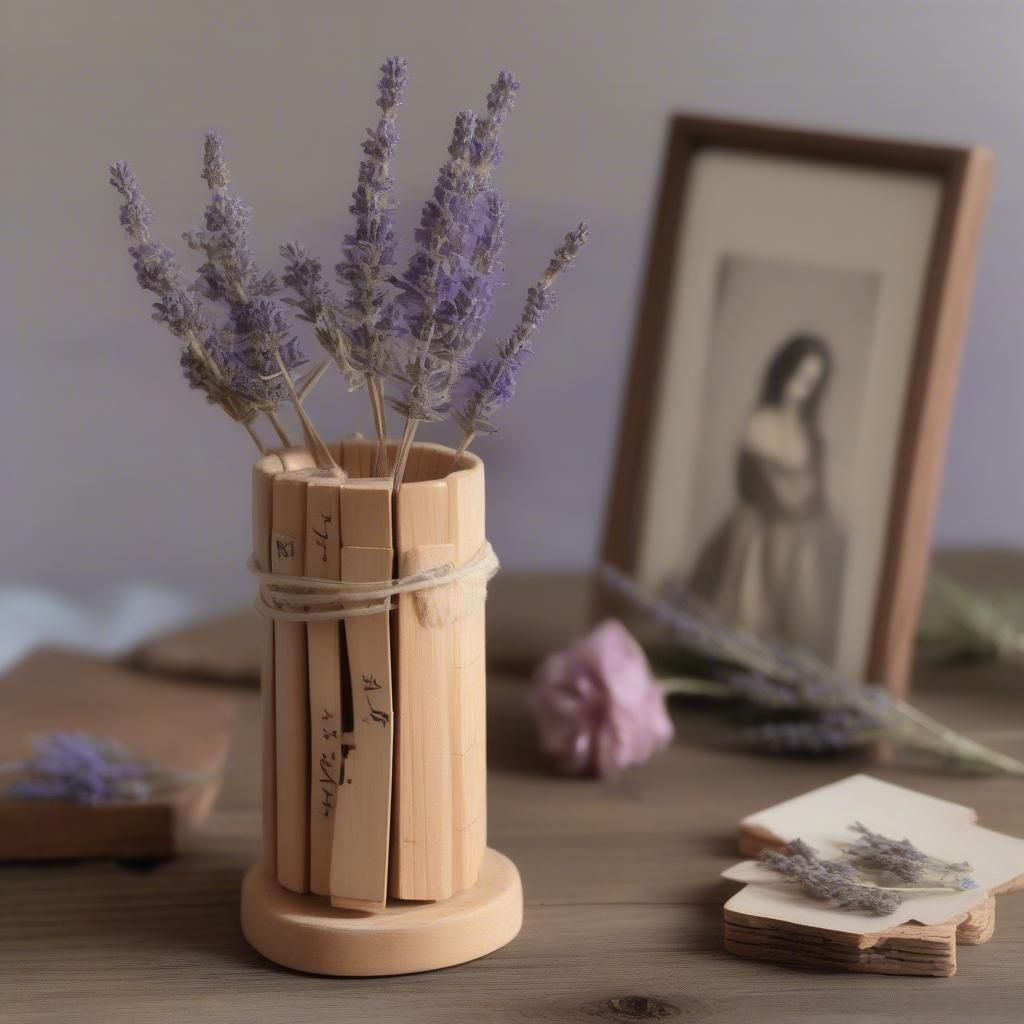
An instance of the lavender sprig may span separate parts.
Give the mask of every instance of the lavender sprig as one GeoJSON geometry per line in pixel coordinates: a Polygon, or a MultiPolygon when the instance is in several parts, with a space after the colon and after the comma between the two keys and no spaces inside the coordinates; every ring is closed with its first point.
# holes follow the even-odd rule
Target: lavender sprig
{"type": "Polygon", "coordinates": [[[261,411],[261,406],[233,388],[226,372],[223,337],[215,328],[198,294],[183,284],[182,276],[173,252],[152,235],[150,230],[154,216],[140,189],[132,167],[120,160],[110,167],[110,183],[122,197],[118,219],[132,243],[129,247],[137,280],[142,288],[158,295],[153,319],[164,324],[173,335],[184,342],[181,363],[190,386],[203,391],[209,401],[220,406],[226,414],[244,426],[262,453],[266,449],[251,425],[261,411]]]}
{"type": "Polygon", "coordinates": [[[435,421],[444,418],[450,393],[445,388],[447,377],[446,362],[440,351],[447,320],[453,317],[461,284],[460,275],[463,251],[474,222],[473,206],[478,182],[470,165],[471,147],[477,120],[471,111],[459,111],[448,150],[450,158],[441,168],[432,196],[424,206],[415,236],[417,246],[401,279],[397,281],[408,344],[408,353],[403,365],[396,367],[395,378],[405,386],[402,396],[391,400],[393,407],[412,422],[435,421]]]}
{"type": "Polygon", "coordinates": [[[223,150],[224,140],[218,132],[208,132],[205,137],[203,170],[201,174],[211,191],[211,197],[205,211],[205,229],[194,228],[184,233],[183,237],[191,248],[204,254],[206,259],[198,270],[209,298],[226,302],[231,307],[243,305],[258,297],[274,294],[278,287],[273,273],[260,274],[249,244],[249,234],[252,209],[240,198],[227,192],[230,177],[223,150]]]}
{"type": "Polygon", "coordinates": [[[872,831],[857,821],[850,828],[862,837],[844,848],[847,855],[855,861],[871,868],[885,872],[905,882],[920,885],[927,884],[929,872],[940,882],[956,890],[966,890],[976,888],[978,884],[970,877],[971,865],[966,862],[948,862],[926,854],[914,846],[908,839],[896,840],[872,831]]]}
{"type": "Polygon", "coordinates": [[[114,739],[97,737],[84,732],[56,732],[31,739],[32,754],[22,762],[0,765],[0,772],[17,773],[18,777],[7,790],[14,799],[33,801],[60,801],[92,806],[118,801],[144,801],[158,791],[182,786],[200,779],[200,773],[162,770],[147,764],[114,739]]]}
{"type": "Polygon", "coordinates": [[[432,196],[424,206],[416,236],[417,247],[398,285],[409,342],[407,356],[393,374],[404,390],[390,403],[407,419],[395,466],[395,481],[399,484],[419,422],[442,420],[449,413],[452,392],[491,312],[503,234],[504,204],[490,186],[491,175],[501,156],[500,133],[515,102],[519,84],[511,73],[503,69],[488,95],[486,116],[479,119],[470,111],[459,111],[448,150],[449,160],[441,167],[432,196]]]}
{"type": "Polygon", "coordinates": [[[760,860],[765,866],[798,883],[805,894],[818,900],[836,903],[840,909],[863,912],[883,916],[894,912],[903,902],[901,895],[880,888],[859,883],[853,866],[843,861],[821,859],[814,848],[798,839],[787,844],[785,853],[768,850],[762,852],[760,860]]]}
{"type": "Polygon", "coordinates": [[[355,216],[355,230],[344,238],[343,259],[335,266],[339,278],[347,287],[347,299],[342,309],[346,322],[345,332],[327,329],[328,349],[338,359],[338,349],[348,348],[345,357],[359,380],[365,382],[370,397],[378,443],[378,473],[382,471],[386,448],[386,429],[382,381],[392,370],[394,341],[401,328],[396,310],[396,301],[391,280],[395,263],[396,244],[393,210],[397,204],[393,197],[393,182],[389,167],[399,140],[395,124],[408,78],[408,64],[395,56],[382,64],[377,104],[381,112],[377,127],[368,130],[350,212],[355,216]]]}
{"type": "Polygon", "coordinates": [[[489,90],[483,115],[461,110],[456,119],[446,159],[421,213],[414,250],[402,275],[395,273],[394,188],[390,170],[397,146],[396,116],[408,81],[407,62],[391,57],[380,68],[377,124],[368,130],[350,210],[355,219],[335,271],[346,289],[340,300],[324,279],[322,262],[294,240],[280,246],[288,298],[277,300],[277,278],[259,270],[249,241],[252,209],[229,189],[231,179],[222,136],[215,132],[206,134],[201,175],[210,192],[202,226],[182,236],[203,257],[195,284],[185,287],[172,253],[149,234],[153,217],[128,169],[116,165],[111,179],[122,195],[121,221],[133,241],[132,254],[139,283],[158,294],[157,317],[187,342],[181,363],[188,380],[248,427],[257,413],[265,413],[284,444],[291,444],[275,410],[285,398],[294,404],[311,451],[321,468],[338,469],[304,410],[293,375],[305,359],[284,311],[289,305],[298,319],[312,324],[318,338],[353,388],[367,386],[378,439],[377,474],[386,464],[385,378],[399,385],[386,401],[407,418],[392,474],[397,489],[419,424],[452,416],[455,390],[463,382],[476,387],[476,410],[463,415],[480,430],[492,430],[488,414],[508,400],[534,331],[553,302],[550,283],[571,261],[586,237],[584,225],[569,235],[539,284],[530,292],[520,325],[498,350],[498,358],[469,367],[501,282],[506,206],[491,178],[502,157],[501,136],[520,87],[510,71],[502,70],[489,90]]]}
{"type": "MultiPolygon", "coordinates": [[[[298,341],[292,334],[282,304],[270,297],[279,288],[273,273],[260,274],[249,244],[251,209],[242,199],[225,191],[230,180],[223,148],[223,137],[213,131],[206,135],[202,176],[213,193],[205,211],[205,230],[193,228],[183,236],[191,247],[207,257],[199,271],[209,299],[226,304],[233,341],[226,357],[233,389],[273,409],[280,401],[290,400],[301,422],[307,444],[320,470],[339,472],[339,468],[307,415],[292,374],[307,361],[298,341]]],[[[279,421],[271,413],[271,421],[286,444],[290,443],[279,421]]]]}
{"type": "Polygon", "coordinates": [[[500,135],[506,121],[513,108],[521,84],[509,69],[501,69],[487,96],[487,115],[476,122],[471,153],[471,164],[485,182],[503,156],[500,140],[500,135]]]}
{"type": "Polygon", "coordinates": [[[952,894],[977,887],[976,881],[969,877],[970,865],[965,863],[954,864],[926,855],[907,840],[893,840],[856,823],[850,828],[861,835],[861,839],[845,847],[841,858],[826,860],[821,858],[815,849],[799,839],[787,843],[785,852],[766,850],[761,853],[759,860],[768,867],[799,883],[804,892],[813,898],[837,903],[840,909],[858,910],[876,914],[889,914],[902,904],[905,895],[952,894]],[[879,885],[865,869],[909,883],[905,886],[879,885]]]}
{"type": "Polygon", "coordinates": [[[349,384],[349,390],[355,390],[364,385],[364,377],[351,361],[351,344],[341,324],[340,303],[323,277],[322,263],[298,242],[290,240],[278,248],[286,263],[281,282],[294,293],[295,298],[284,298],[283,302],[298,309],[297,318],[314,325],[316,336],[349,384]]]}
{"type": "Polygon", "coordinates": [[[465,379],[469,387],[469,396],[455,417],[464,432],[455,458],[460,457],[478,433],[492,433],[496,431],[491,419],[494,413],[514,397],[517,376],[532,348],[532,340],[546,313],[556,304],[552,285],[558,276],[572,265],[589,236],[589,227],[582,223],[565,236],[562,245],[557,248],[546,270],[536,285],[530,288],[520,321],[509,337],[498,345],[498,357],[476,361],[466,372],[465,379]]]}

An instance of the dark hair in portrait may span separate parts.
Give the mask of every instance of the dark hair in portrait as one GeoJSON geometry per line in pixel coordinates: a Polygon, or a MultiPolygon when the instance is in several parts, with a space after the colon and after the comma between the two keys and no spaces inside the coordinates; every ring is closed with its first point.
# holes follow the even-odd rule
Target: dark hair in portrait
{"type": "Polygon", "coordinates": [[[810,439],[815,460],[821,457],[824,447],[819,425],[819,410],[831,373],[833,360],[830,348],[821,337],[813,333],[801,332],[791,336],[782,343],[771,358],[764,373],[759,401],[759,405],[777,407],[785,402],[787,386],[806,358],[816,355],[821,361],[822,371],[813,389],[800,405],[801,418],[810,439]]]}

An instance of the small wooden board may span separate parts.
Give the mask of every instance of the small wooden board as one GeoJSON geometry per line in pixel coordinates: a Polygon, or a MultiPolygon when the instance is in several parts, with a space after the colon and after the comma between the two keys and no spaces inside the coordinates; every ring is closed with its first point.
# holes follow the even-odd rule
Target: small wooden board
{"type": "MultiPolygon", "coordinates": [[[[894,975],[949,977],[957,972],[957,945],[976,945],[988,941],[994,934],[996,895],[1024,888],[1024,874],[988,875],[1003,880],[974,895],[975,904],[944,919],[911,920],[913,900],[904,904],[907,919],[872,932],[870,916],[841,912],[846,930],[786,919],[786,904],[777,905],[777,916],[747,912],[739,906],[746,889],[728,902],[724,910],[725,948],[736,955],[808,968],[894,975]]],[[[765,849],[781,850],[792,837],[803,805],[810,811],[816,798],[838,811],[838,819],[866,818],[870,828],[871,801],[900,804],[900,814],[916,809],[918,815],[933,817],[951,831],[976,829],[990,837],[996,835],[976,827],[976,813],[969,808],[928,797],[863,776],[854,776],[742,820],[738,832],[739,852],[754,859],[765,849]],[[857,798],[871,798],[857,810],[857,798]]],[[[739,878],[745,865],[738,865],[725,875],[758,887],[751,877],[739,878]]],[[[793,898],[792,906],[807,902],[793,898]]],[[[1024,865],[1024,852],[1016,854],[1024,865]]],[[[1021,842],[1002,837],[1009,844],[1021,842]]],[[[908,830],[914,821],[908,817],[908,830]]]]}
{"type": "Polygon", "coordinates": [[[235,697],[187,682],[139,676],[95,657],[58,650],[39,650],[18,664],[0,683],[3,712],[0,716],[0,762],[17,762],[27,756],[30,736],[58,731],[83,731],[117,740],[144,759],[159,767],[204,773],[206,779],[146,801],[90,807],[72,804],[19,801],[0,796],[0,860],[29,860],[110,857],[129,859],[161,859],[179,853],[185,833],[206,818],[217,794],[233,728],[235,697]]]}

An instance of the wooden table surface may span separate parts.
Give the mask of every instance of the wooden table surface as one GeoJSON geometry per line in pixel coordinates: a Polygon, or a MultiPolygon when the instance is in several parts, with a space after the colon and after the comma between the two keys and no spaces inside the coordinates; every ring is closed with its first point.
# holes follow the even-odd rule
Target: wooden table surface
{"type": "MultiPolygon", "coordinates": [[[[926,1021],[930,1024],[1019,1020],[1024,993],[1024,893],[1000,899],[995,937],[988,945],[961,948],[959,975],[948,980],[813,973],[733,958],[722,949],[722,904],[735,889],[718,874],[735,859],[735,822],[750,812],[864,768],[858,762],[772,760],[724,749],[710,740],[717,727],[692,707],[675,709],[683,739],[655,761],[613,783],[559,779],[549,774],[535,752],[521,676],[492,674],[489,682],[490,842],[518,863],[527,901],[523,931],[513,944],[480,961],[425,975],[369,980],[328,979],[294,974],[264,960],[247,946],[238,927],[238,892],[243,871],[259,856],[257,697],[240,689],[240,717],[228,773],[217,810],[180,859],[148,870],[110,863],[0,866],[0,1020],[6,1024],[40,1021],[199,1024],[203,1022],[499,1022],[668,1020],[730,1022],[926,1021]]],[[[929,672],[915,694],[923,709],[1018,757],[1024,756],[1024,676],[1009,669],[985,668],[929,672]]],[[[976,807],[985,826],[1024,836],[1024,780],[967,778],[909,769],[870,769],[882,778],[976,807]]]]}

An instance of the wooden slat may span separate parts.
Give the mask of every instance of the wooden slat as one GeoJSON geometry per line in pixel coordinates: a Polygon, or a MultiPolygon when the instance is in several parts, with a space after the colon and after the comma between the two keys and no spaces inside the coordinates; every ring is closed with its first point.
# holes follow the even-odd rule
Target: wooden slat
{"type": "MultiPolygon", "coordinates": [[[[456,890],[475,884],[486,844],[487,821],[486,804],[486,718],[485,607],[480,594],[480,602],[453,626],[454,661],[451,693],[453,817],[452,828],[453,883],[456,890]]],[[[449,537],[454,547],[455,565],[463,566],[476,556],[485,541],[485,495],[483,465],[475,456],[468,456],[467,468],[448,476],[449,506],[449,537]]],[[[443,464],[449,464],[450,456],[444,451],[443,464]]]]}
{"type": "MultiPolygon", "coordinates": [[[[335,621],[309,622],[306,627],[309,695],[309,770],[310,774],[309,807],[310,891],[320,895],[328,895],[338,781],[341,764],[340,740],[342,713],[342,666],[339,622],[335,621]]],[[[336,476],[315,474],[308,481],[306,488],[306,532],[304,559],[306,575],[337,580],[340,574],[340,502],[341,482],[336,476]]]]}
{"type": "MultiPolygon", "coordinates": [[[[452,754],[451,691],[455,656],[451,628],[422,626],[417,617],[414,594],[399,597],[396,678],[396,741],[393,828],[389,894],[400,899],[435,900],[447,898],[454,890],[452,863],[452,754]]],[[[449,541],[449,504],[447,486],[443,480],[403,484],[396,496],[398,564],[402,576],[451,561],[456,553],[449,541]]]]}
{"type": "MultiPolygon", "coordinates": [[[[330,877],[330,898],[335,906],[362,909],[383,909],[387,898],[394,740],[394,718],[391,663],[390,614],[384,611],[380,615],[348,618],[345,627],[353,706],[351,739],[343,748],[344,764],[330,877]]],[[[373,582],[391,579],[393,564],[390,480],[369,478],[346,484],[342,491],[341,520],[342,526],[341,575],[346,582],[373,582]]]]}
{"type": "MultiPolygon", "coordinates": [[[[306,892],[309,885],[309,698],[308,694],[306,628],[303,623],[277,622],[275,626],[275,711],[277,822],[277,874],[281,885],[296,892],[306,892]]],[[[280,473],[273,483],[273,523],[271,560],[274,573],[301,576],[304,570],[304,547],[306,528],[306,486],[312,470],[293,470],[280,473]]]]}
{"type": "MultiPolygon", "coordinates": [[[[276,761],[274,671],[275,662],[274,647],[275,624],[269,619],[261,619],[258,626],[262,653],[260,669],[261,719],[261,797],[262,811],[263,861],[271,875],[277,874],[276,761]]],[[[278,454],[270,454],[255,462],[252,474],[252,533],[253,557],[260,571],[271,571],[272,496],[274,476],[283,471],[283,464],[278,454]]]]}

